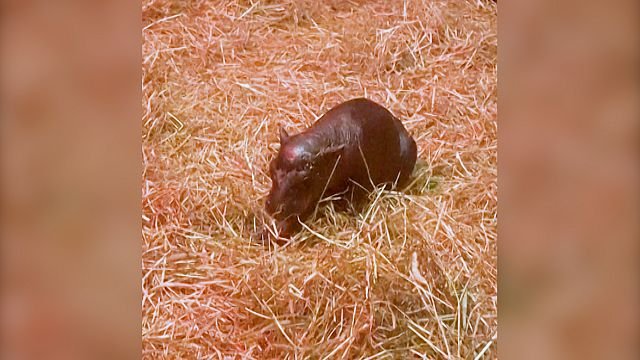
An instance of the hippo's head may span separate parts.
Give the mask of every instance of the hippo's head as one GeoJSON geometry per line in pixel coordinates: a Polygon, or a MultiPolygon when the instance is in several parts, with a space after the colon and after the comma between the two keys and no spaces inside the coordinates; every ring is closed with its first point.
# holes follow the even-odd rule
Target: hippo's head
{"type": "Polygon", "coordinates": [[[284,129],[280,127],[280,150],[269,166],[269,174],[272,181],[272,187],[265,204],[266,211],[277,221],[278,229],[280,236],[286,237],[299,230],[300,226],[299,220],[302,221],[312,214],[330,179],[332,171],[338,161],[342,147],[330,147],[324,146],[320,148],[314,140],[313,135],[305,133],[289,136],[284,129]]]}

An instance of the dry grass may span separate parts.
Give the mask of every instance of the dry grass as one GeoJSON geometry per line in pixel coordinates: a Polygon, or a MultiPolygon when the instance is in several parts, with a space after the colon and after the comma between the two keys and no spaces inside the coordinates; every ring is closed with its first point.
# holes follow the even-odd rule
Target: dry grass
{"type": "Polygon", "coordinates": [[[144,358],[285,359],[374,359],[495,358],[497,342],[497,152],[497,34],[496,3],[489,1],[347,1],[277,0],[185,1],[143,0],[143,140],[142,329],[144,358]],[[358,214],[335,212],[331,204],[324,206],[292,243],[275,249],[249,243],[249,234],[257,228],[262,201],[271,184],[264,170],[277,148],[277,127],[284,124],[292,133],[303,129],[332,106],[359,95],[382,103],[401,119],[419,144],[419,159],[412,184],[405,193],[379,191],[372,195],[370,206],[358,214]]]}

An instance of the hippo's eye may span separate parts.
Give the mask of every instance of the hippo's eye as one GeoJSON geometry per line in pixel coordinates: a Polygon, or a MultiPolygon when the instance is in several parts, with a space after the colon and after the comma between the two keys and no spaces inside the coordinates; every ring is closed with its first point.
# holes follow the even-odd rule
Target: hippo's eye
{"type": "Polygon", "coordinates": [[[313,166],[312,167],[312,163],[308,162],[307,162],[303,164],[302,165],[300,170],[305,171],[309,171],[311,170],[313,166]]]}

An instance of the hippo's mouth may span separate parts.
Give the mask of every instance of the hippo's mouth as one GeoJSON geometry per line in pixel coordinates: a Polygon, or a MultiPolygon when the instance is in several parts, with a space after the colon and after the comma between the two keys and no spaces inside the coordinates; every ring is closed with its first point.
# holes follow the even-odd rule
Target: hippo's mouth
{"type": "Polygon", "coordinates": [[[299,214],[291,214],[283,219],[277,220],[276,227],[277,227],[278,235],[282,237],[287,237],[291,235],[300,229],[301,225],[299,219],[299,214]]]}

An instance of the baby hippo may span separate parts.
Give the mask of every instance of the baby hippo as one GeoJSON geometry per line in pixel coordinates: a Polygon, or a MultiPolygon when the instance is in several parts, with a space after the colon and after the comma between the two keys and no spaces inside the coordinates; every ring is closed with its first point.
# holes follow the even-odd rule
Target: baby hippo
{"type": "Polygon", "coordinates": [[[322,197],[342,193],[353,201],[362,200],[367,193],[380,185],[401,187],[406,185],[416,163],[417,149],[415,142],[399,120],[386,109],[373,101],[362,98],[358,98],[343,103],[331,109],[309,128],[298,134],[290,135],[280,127],[280,149],[276,157],[270,164],[269,171],[272,182],[272,187],[266,201],[266,212],[276,220],[278,235],[283,238],[288,238],[301,229],[300,222],[308,218],[314,211],[322,197]]]}

